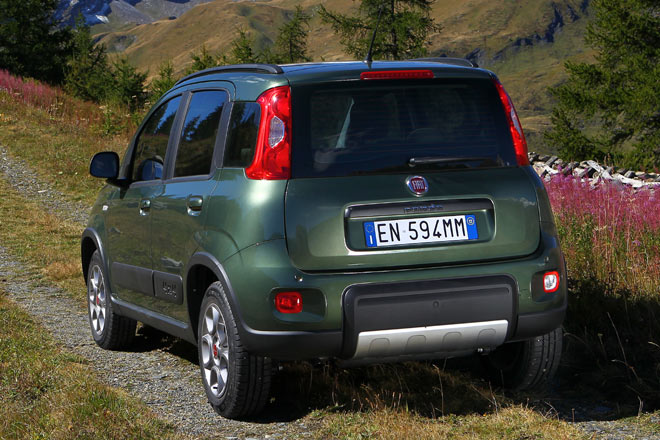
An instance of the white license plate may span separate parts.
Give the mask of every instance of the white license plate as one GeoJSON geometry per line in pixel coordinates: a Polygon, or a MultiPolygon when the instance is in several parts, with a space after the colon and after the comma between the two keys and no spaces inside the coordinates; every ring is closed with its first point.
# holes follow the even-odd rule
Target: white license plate
{"type": "Polygon", "coordinates": [[[474,240],[478,239],[477,225],[475,215],[459,215],[455,216],[431,217],[401,220],[364,222],[365,239],[367,247],[381,247],[402,245],[474,240]]]}

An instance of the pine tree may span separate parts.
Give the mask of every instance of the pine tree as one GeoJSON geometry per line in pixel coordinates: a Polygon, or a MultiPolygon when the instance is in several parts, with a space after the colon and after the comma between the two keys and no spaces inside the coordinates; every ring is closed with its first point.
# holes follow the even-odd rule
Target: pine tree
{"type": "Polygon", "coordinates": [[[68,92],[82,99],[98,102],[104,101],[109,93],[112,80],[105,45],[95,45],[91,35],[89,27],[85,25],[83,17],[79,16],[76,20],[76,26],[72,35],[72,52],[67,62],[64,86],[68,92]]]}
{"type": "Polygon", "coordinates": [[[241,28],[238,29],[239,36],[231,42],[231,50],[229,58],[223,57],[224,64],[243,64],[258,63],[258,56],[253,49],[254,41],[250,38],[245,30],[241,28]]]}
{"type": "Polygon", "coordinates": [[[6,69],[17,75],[29,77],[55,84],[63,82],[66,60],[70,52],[71,33],[69,28],[60,28],[53,17],[58,1],[54,0],[0,0],[0,69],[6,69]]]}
{"type": "Polygon", "coordinates": [[[309,21],[312,18],[304,12],[301,6],[296,6],[292,19],[280,27],[278,33],[275,43],[274,53],[278,63],[294,63],[311,61],[307,54],[307,40],[309,21]]]}
{"type": "Polygon", "coordinates": [[[618,162],[631,167],[651,168],[660,166],[660,5],[657,0],[594,0],[592,6],[596,18],[588,25],[585,42],[598,52],[594,63],[565,63],[569,78],[567,82],[550,91],[558,100],[552,115],[552,129],[546,133],[546,139],[557,148],[564,159],[577,160],[609,156],[618,162]]]}
{"type": "Polygon", "coordinates": [[[186,74],[190,74],[198,71],[217,66],[218,64],[218,57],[212,55],[208,50],[204,44],[199,53],[195,52],[191,53],[191,57],[193,64],[186,70],[186,74]]]}
{"type": "Polygon", "coordinates": [[[158,76],[152,80],[149,87],[153,100],[157,100],[173,87],[177,80],[174,76],[174,69],[171,60],[168,60],[160,64],[159,69],[158,76]]]}
{"type": "Polygon", "coordinates": [[[112,77],[112,88],[109,95],[110,99],[114,100],[128,107],[132,113],[143,107],[147,98],[144,85],[148,73],[140,73],[127,59],[122,57],[113,62],[112,77]]]}
{"type": "Polygon", "coordinates": [[[430,15],[432,5],[435,0],[362,0],[359,7],[360,17],[353,17],[330,11],[321,5],[319,13],[323,21],[330,24],[335,32],[340,36],[340,41],[348,54],[360,59],[365,58],[381,9],[382,14],[372,53],[374,59],[390,59],[395,60],[421,57],[426,55],[428,40],[431,33],[440,31],[441,27],[434,22],[430,15]]]}

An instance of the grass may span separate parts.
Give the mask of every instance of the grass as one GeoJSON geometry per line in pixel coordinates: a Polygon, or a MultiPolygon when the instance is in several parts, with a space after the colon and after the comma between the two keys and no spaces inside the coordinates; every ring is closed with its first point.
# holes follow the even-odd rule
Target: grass
{"type": "Polygon", "coordinates": [[[39,178],[50,183],[57,189],[69,195],[71,200],[82,201],[90,206],[104,182],[88,175],[89,160],[96,152],[110,150],[122,153],[135,126],[130,116],[116,109],[81,101],[70,97],[58,89],[41,85],[35,87],[32,82],[20,80],[0,70],[0,144],[8,148],[13,156],[27,161],[38,174],[39,178]]]}
{"type": "Polygon", "coordinates": [[[0,243],[9,249],[25,263],[37,266],[45,277],[68,292],[78,292],[73,296],[80,300],[81,305],[85,304],[83,284],[79,253],[80,237],[84,226],[64,221],[49,213],[43,212],[43,208],[35,201],[28,200],[14,190],[4,179],[0,179],[0,192],[4,195],[0,205],[0,243]]]}
{"type": "MultiPolygon", "coordinates": [[[[451,368],[444,368],[444,364],[423,363],[372,366],[347,370],[328,363],[320,368],[307,363],[287,364],[274,381],[273,400],[265,411],[274,421],[303,419],[318,438],[579,438],[576,428],[525,402],[530,396],[506,395],[477,377],[475,368],[449,362],[451,368]]],[[[594,250],[595,243],[606,243],[617,229],[606,228],[613,220],[631,238],[639,234],[637,226],[642,220],[634,214],[640,195],[625,192],[613,206],[622,205],[618,215],[600,216],[600,205],[608,206],[586,187],[559,189],[552,182],[547,185],[554,204],[572,279],[568,329],[568,372],[561,377],[583,397],[585,393],[627,406],[621,412],[635,415],[628,407],[642,398],[645,410],[658,408],[653,370],[660,348],[647,342],[657,341],[658,289],[648,265],[631,276],[624,261],[634,265],[655,261],[656,252],[643,261],[644,252],[612,251],[608,267],[618,269],[620,280],[604,277],[607,271],[586,272],[585,267],[599,268],[600,247],[594,250]],[[588,220],[585,209],[592,206],[593,229],[581,229],[588,220]],[[621,290],[634,280],[635,291],[621,290]],[[559,195],[575,197],[569,203],[559,195]]],[[[120,151],[125,140],[118,137],[100,138],[96,126],[79,127],[65,114],[51,120],[47,109],[23,102],[17,96],[0,92],[0,112],[10,118],[0,122],[0,140],[14,156],[25,158],[33,167],[48,169],[40,176],[58,186],[69,200],[91,202],[102,182],[86,177],[86,160],[109,140],[116,140],[116,149],[120,151]],[[50,149],[39,147],[39,139],[50,145],[77,145],[63,151],[54,159],[50,149]]],[[[0,178],[0,241],[17,259],[40,268],[45,280],[61,287],[84,306],[84,292],[79,265],[79,237],[82,227],[44,212],[37,202],[25,198],[0,178]]],[[[77,419],[82,415],[109,412],[112,425],[98,435],[111,437],[112,430],[123,421],[142,418],[143,408],[121,392],[108,389],[99,398],[89,386],[75,384],[85,396],[68,396],[35,403],[29,393],[6,404],[13,418],[7,417],[7,432],[0,437],[10,437],[52,428],[45,413],[58,415],[55,435],[86,437],[86,431],[65,431],[69,429],[89,429],[77,419]],[[82,402],[80,411],[70,408],[72,402],[82,402]]],[[[66,368],[50,370],[50,383],[69,383],[69,370],[80,373],[81,360],[72,359],[66,368]]],[[[18,347],[13,353],[41,350],[23,344],[14,331],[5,335],[2,323],[0,343],[18,347]]],[[[650,432],[650,417],[643,415],[628,422],[650,432]]],[[[136,436],[150,437],[151,422],[131,428],[136,436]]],[[[40,377],[42,364],[23,364],[29,377],[40,377]]],[[[644,242],[652,251],[658,233],[654,225],[644,242]]],[[[660,218],[650,210],[658,204],[646,198],[648,219],[660,218]]],[[[2,369],[19,355],[9,354],[0,363],[2,369]]],[[[2,393],[10,396],[28,392],[17,384],[17,390],[2,393]]],[[[65,392],[57,386],[47,385],[46,393],[65,392]]],[[[634,241],[622,240],[616,249],[634,241]]],[[[531,396],[536,402],[547,396],[531,396]]],[[[60,353],[66,361],[72,355],[60,353]]],[[[49,359],[46,365],[59,363],[49,359]]]]}
{"type": "Polygon", "coordinates": [[[578,439],[587,437],[574,428],[568,428],[564,423],[544,417],[531,409],[520,406],[511,406],[496,413],[483,415],[478,414],[461,417],[449,416],[432,419],[404,412],[386,409],[367,413],[333,414],[327,415],[317,438],[365,439],[369,438],[392,439],[487,439],[497,440],[502,439],[578,439]]]}
{"type": "Polygon", "coordinates": [[[106,438],[121,439],[174,438],[174,427],[159,420],[141,402],[118,389],[109,387],[99,382],[94,373],[84,360],[60,348],[44,328],[35,323],[30,316],[7,298],[6,292],[0,289],[0,439],[79,439],[106,438]]]}
{"type": "Polygon", "coordinates": [[[660,404],[660,191],[637,190],[624,186],[605,183],[593,186],[576,178],[558,176],[546,183],[557,221],[562,247],[567,259],[570,291],[568,317],[564,323],[570,335],[567,339],[573,362],[581,362],[591,373],[580,377],[591,386],[607,383],[604,394],[615,401],[639,401],[648,408],[658,408],[660,404]]]}
{"type": "Polygon", "coordinates": [[[476,359],[455,360],[451,367],[445,367],[445,363],[415,362],[400,364],[377,365],[348,369],[329,364],[314,368],[308,363],[287,364],[285,368],[275,379],[272,406],[266,408],[266,412],[287,411],[288,417],[296,417],[300,414],[310,414],[305,418],[318,425],[315,438],[329,438],[364,439],[371,438],[394,439],[480,438],[501,439],[535,438],[542,439],[583,437],[580,431],[550,414],[543,414],[492,389],[486,381],[476,379],[470,371],[462,371],[476,359]]]}

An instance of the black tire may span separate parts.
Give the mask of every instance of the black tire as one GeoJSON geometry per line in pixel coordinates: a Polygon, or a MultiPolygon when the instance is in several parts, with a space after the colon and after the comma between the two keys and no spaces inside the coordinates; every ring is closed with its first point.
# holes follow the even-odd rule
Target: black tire
{"type": "Polygon", "coordinates": [[[485,363],[491,380],[501,386],[505,388],[517,391],[541,391],[549,384],[556,372],[561,358],[563,333],[560,327],[549,333],[523,341],[504,344],[485,357],[485,363]]]}
{"type": "Polygon", "coordinates": [[[136,331],[136,321],[116,314],[113,310],[108,279],[104,270],[101,258],[97,249],[93,254],[89,265],[87,277],[87,297],[88,319],[94,340],[101,348],[112,350],[119,350],[127,348],[134,339],[136,331]]]}
{"type": "Polygon", "coordinates": [[[198,326],[198,356],[203,384],[210,404],[219,415],[231,419],[244,419],[260,412],[268,399],[271,384],[272,366],[270,358],[252,355],[244,349],[239,335],[235,318],[221,282],[215,282],[208,287],[201,305],[198,326]]]}

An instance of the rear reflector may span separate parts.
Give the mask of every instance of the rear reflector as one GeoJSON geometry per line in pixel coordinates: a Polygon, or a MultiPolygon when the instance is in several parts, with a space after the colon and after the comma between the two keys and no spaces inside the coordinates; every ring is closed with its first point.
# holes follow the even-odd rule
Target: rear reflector
{"type": "Polygon", "coordinates": [[[281,292],[276,294],[275,299],[275,304],[276,308],[279,312],[288,314],[299,313],[303,310],[302,295],[298,292],[281,292]]]}
{"type": "Polygon", "coordinates": [[[548,272],[544,274],[543,279],[543,284],[544,292],[551,293],[557,291],[559,287],[559,275],[557,271],[551,271],[553,272],[548,272]]]}
{"type": "Polygon", "coordinates": [[[282,86],[267,90],[261,94],[257,100],[261,107],[261,117],[255,152],[252,164],[245,170],[247,178],[258,180],[285,180],[290,177],[291,159],[291,94],[289,86],[282,86]]]}
{"type": "Polygon", "coordinates": [[[435,77],[431,70],[398,70],[396,71],[374,71],[362,72],[360,76],[360,80],[385,79],[431,79],[435,77]]]}
{"type": "Polygon", "coordinates": [[[518,165],[523,166],[529,165],[528,150],[526,140],[516,111],[512,101],[500,82],[496,78],[492,78],[497,90],[501,101],[504,107],[513,141],[517,161],[518,165]]]}

